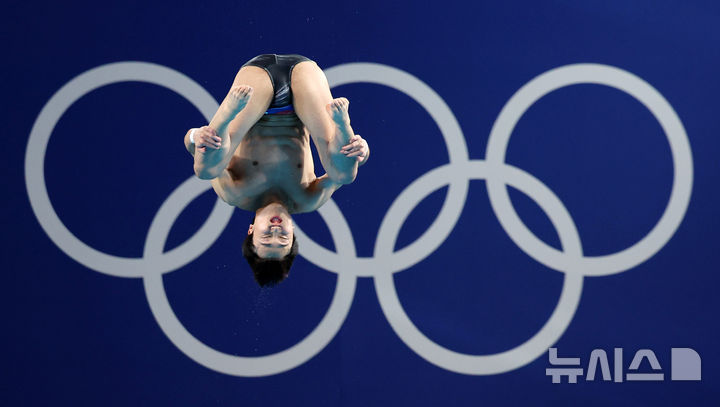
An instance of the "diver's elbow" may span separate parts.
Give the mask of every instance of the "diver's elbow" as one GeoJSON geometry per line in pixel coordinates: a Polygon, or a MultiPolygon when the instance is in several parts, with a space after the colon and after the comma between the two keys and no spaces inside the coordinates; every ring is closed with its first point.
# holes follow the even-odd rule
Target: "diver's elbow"
{"type": "Polygon", "coordinates": [[[195,165],[194,170],[196,175],[199,179],[206,180],[211,180],[218,177],[220,171],[218,171],[214,169],[203,168],[195,165]]]}
{"type": "Polygon", "coordinates": [[[336,181],[340,184],[346,185],[350,184],[354,182],[357,176],[357,171],[353,171],[351,172],[345,172],[341,173],[336,177],[336,181]]]}

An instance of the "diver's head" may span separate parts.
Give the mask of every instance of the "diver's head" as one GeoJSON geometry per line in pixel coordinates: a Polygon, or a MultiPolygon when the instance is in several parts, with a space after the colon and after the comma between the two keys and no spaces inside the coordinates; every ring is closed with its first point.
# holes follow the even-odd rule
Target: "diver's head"
{"type": "Polygon", "coordinates": [[[294,234],[292,219],[286,207],[278,203],[271,203],[257,210],[253,223],[249,226],[248,233],[243,244],[243,254],[253,271],[256,281],[262,286],[277,284],[286,278],[294,259],[298,252],[298,246],[294,234]]]}
{"type": "Polygon", "coordinates": [[[252,245],[257,256],[262,259],[269,260],[277,260],[286,256],[290,253],[294,236],[293,224],[292,219],[287,209],[282,204],[276,203],[271,203],[257,210],[253,223],[249,226],[248,233],[252,240],[252,245]]]}

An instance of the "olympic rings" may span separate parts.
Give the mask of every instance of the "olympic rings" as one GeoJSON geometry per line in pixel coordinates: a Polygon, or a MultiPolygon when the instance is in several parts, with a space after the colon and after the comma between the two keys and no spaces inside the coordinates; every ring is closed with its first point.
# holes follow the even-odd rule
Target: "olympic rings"
{"type": "Polygon", "coordinates": [[[644,262],[662,248],[678,228],[688,207],[692,185],[692,155],[683,125],[674,110],[658,91],[638,77],[614,67],[592,64],[569,65],[551,70],[533,79],[512,96],[499,115],[490,134],[486,160],[469,160],[465,140],[455,117],[441,97],[422,81],[402,70],[378,64],[360,63],[340,65],[325,71],[331,87],[358,82],[376,83],[394,88],[414,98],[435,120],[446,142],[450,162],[423,175],[403,190],[392,204],[381,224],[372,258],[357,258],[352,233],[340,209],[331,199],[318,211],[329,227],[337,252],[333,252],[312,241],[298,226],[295,231],[303,242],[300,254],[318,266],[339,274],[335,294],[326,315],[312,333],[295,345],[276,354],[257,357],[238,357],[214,350],[193,337],[182,325],[174,314],[164,290],[162,275],[188,264],[211,246],[229,222],[233,209],[218,200],[206,222],[191,238],[173,250],[162,252],[172,224],[188,204],[210,187],[193,176],[175,189],[161,206],[149,229],[142,258],[122,258],[97,251],[78,239],[63,225],[51,205],[44,179],[44,159],[49,138],[55,125],[70,105],[85,94],[101,86],[122,81],[143,81],[163,86],[175,91],[195,105],[209,121],[219,105],[202,87],[184,75],[167,67],[141,62],[124,62],[101,66],[80,75],[61,88],[42,109],[31,131],[26,154],[25,179],[31,206],[42,227],[54,243],[71,258],[96,271],[120,277],[142,277],[149,305],[160,327],[175,345],[190,358],[215,371],[238,376],[264,376],[284,372],[300,365],[320,352],[334,337],[342,325],[352,303],[357,276],[373,277],[381,308],[396,333],[411,349],[430,362],[445,369],[464,374],[486,375],[507,372],[528,364],[559,339],[570,323],[579,303],[584,275],[605,275],[624,271],[644,262]],[[583,256],[582,244],[571,216],[558,197],[535,177],[503,162],[513,127],[527,109],[544,95],[559,88],[580,83],[597,83],[623,90],[643,103],[659,121],[670,142],[674,165],[673,189],[665,211],[651,232],[631,247],[614,254],[592,257],[583,256]],[[491,355],[466,355],[443,348],[430,340],[416,328],[403,309],[394,286],[393,273],[408,269],[434,252],[445,240],[458,220],[466,199],[470,179],[486,179],[491,206],[507,234],[528,255],[546,266],[565,273],[560,299],[548,321],[533,337],[513,349],[491,355]],[[403,249],[393,253],[399,230],[415,206],[430,193],[449,184],[448,194],[438,217],[421,237],[403,249]],[[535,201],[548,216],[560,237],[562,250],[554,249],[536,237],[521,221],[510,202],[506,185],[513,186],[535,201]]]}

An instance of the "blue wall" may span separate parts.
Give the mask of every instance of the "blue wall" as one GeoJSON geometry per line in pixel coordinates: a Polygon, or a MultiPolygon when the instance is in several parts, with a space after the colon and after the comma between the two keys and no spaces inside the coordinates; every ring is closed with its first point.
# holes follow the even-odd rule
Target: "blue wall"
{"type": "Polygon", "coordinates": [[[495,405],[716,405],[720,401],[717,309],[720,146],[718,139],[720,8],[714,1],[553,1],[445,3],[427,2],[203,2],[192,6],[138,2],[14,2],[2,6],[3,142],[2,278],[2,406],[249,405],[379,406],[495,405]],[[336,96],[349,97],[353,128],[371,143],[372,156],[353,184],[340,189],[320,212],[296,216],[302,250],[287,281],[274,289],[258,288],[239,249],[252,214],[218,205],[206,182],[196,180],[181,138],[188,128],[202,126],[227,91],[240,64],[259,53],[304,53],[326,70],[336,96]],[[692,348],[702,359],[702,381],[673,381],[672,348],[692,348]],[[579,358],[584,374],[574,383],[552,384],[548,347],[557,348],[559,357],[579,358]],[[613,380],[587,380],[590,353],[597,348],[607,352],[613,380]],[[647,358],[633,371],[632,358],[641,349],[651,349],[661,368],[653,369],[647,358]],[[630,373],[664,373],[661,381],[639,382],[626,379],[630,373]],[[614,369],[614,348],[622,348],[621,376],[614,369]]]}

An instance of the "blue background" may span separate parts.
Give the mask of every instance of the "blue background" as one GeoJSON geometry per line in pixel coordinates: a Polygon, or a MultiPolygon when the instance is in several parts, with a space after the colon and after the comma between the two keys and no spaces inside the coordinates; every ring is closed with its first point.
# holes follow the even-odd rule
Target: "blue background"
{"type": "MultiPolygon", "coordinates": [[[[197,2],[5,2],[0,17],[3,63],[3,159],[2,262],[0,307],[3,315],[1,404],[10,406],[245,405],[387,406],[402,405],[719,405],[718,265],[719,92],[720,8],[715,1],[585,1],[429,2],[197,2]],[[543,71],[580,61],[613,65],[642,77],[666,97],[685,125],[693,154],[695,177],[688,213],[672,239],[651,259],[624,273],[586,278],[580,304],[570,326],[556,344],[561,356],[581,357],[585,368],[592,349],[625,348],[625,369],[637,349],[653,349],[667,377],[664,382],[588,382],[551,384],[546,354],[519,369],[498,375],[476,376],[453,373],[425,361],[399,340],[380,309],[371,278],[359,278],[351,310],[338,334],[318,355],[293,370],[259,379],[230,376],[202,367],[179,351],[160,330],[148,307],[141,279],[113,277],[90,270],[68,257],[47,237],[31,210],[24,181],[24,157],[30,130],[41,109],[58,89],[85,70],[118,61],[144,61],[164,65],[188,75],[221,101],[241,63],[260,53],[301,53],[327,68],[348,62],[374,62],[397,67],[423,80],[445,100],[459,121],[472,159],[484,159],[488,134],[499,111],[516,90],[543,71]],[[693,347],[703,359],[702,382],[670,382],[670,348],[693,347]]],[[[97,249],[116,256],[140,257],[150,222],[169,193],[192,174],[192,162],[181,141],[186,130],[206,123],[190,102],[159,86],[135,82],[109,85],[89,93],[71,106],[53,130],[45,160],[45,177],[51,201],[61,220],[78,238],[97,249]]],[[[657,121],[640,102],[614,88],[579,84],[552,92],[532,106],[517,125],[508,148],[507,162],[533,174],[558,195],[574,218],[586,255],[610,254],[628,247],[646,235],[661,216],[670,193],[673,166],[669,145],[657,121]]],[[[484,181],[472,181],[462,217],[442,246],[421,262],[393,276],[402,305],[420,330],[435,342],[461,353],[489,354],[514,348],[536,333],[555,308],[564,276],[536,262],[514,245],[491,210],[484,181]]],[[[222,352],[247,356],[268,355],[290,347],[309,334],[323,317],[333,295],[336,276],[298,256],[290,278],[277,288],[262,291],[254,282],[239,249],[252,214],[238,210],[217,242],[193,262],[163,277],[168,297],[181,322],[199,339],[222,352]]],[[[409,96],[380,85],[352,84],[333,89],[334,95],[349,97],[354,130],[368,140],[374,152],[354,183],[333,195],[350,225],[359,256],[371,256],[382,217],[403,189],[426,172],[448,162],[447,150],[436,124],[409,96]]],[[[443,187],[418,205],[402,228],[396,249],[409,245],[424,232],[439,211],[447,189],[443,187]]],[[[216,197],[210,191],[193,202],[174,224],[167,250],[191,237],[208,214],[216,197]]],[[[511,189],[511,197],[524,222],[547,243],[559,248],[559,240],[547,217],[528,197],[511,189]]],[[[296,221],[318,242],[333,250],[328,228],[317,213],[298,216],[296,221]]]]}

